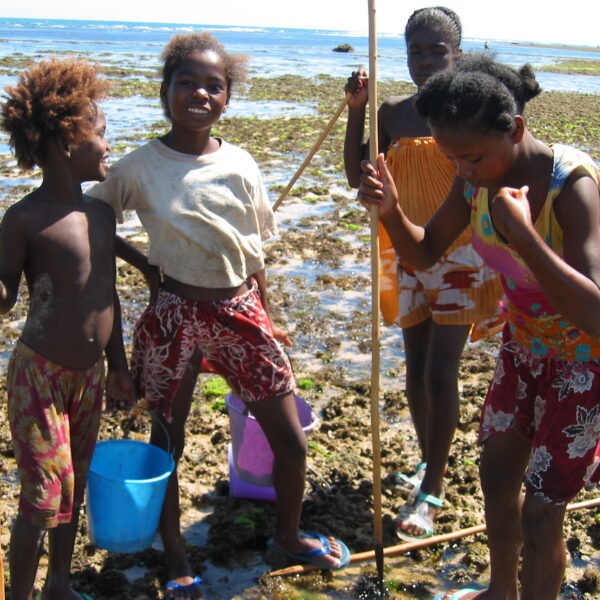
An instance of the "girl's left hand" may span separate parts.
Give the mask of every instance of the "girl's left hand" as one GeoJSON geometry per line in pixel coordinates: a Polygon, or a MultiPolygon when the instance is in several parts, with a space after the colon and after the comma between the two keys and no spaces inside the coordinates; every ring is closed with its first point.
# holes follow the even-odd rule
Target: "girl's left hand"
{"type": "Polygon", "coordinates": [[[286,331],[279,327],[272,325],[273,337],[278,341],[284,345],[289,347],[293,346],[293,343],[286,331]]]}
{"type": "Polygon", "coordinates": [[[492,219],[493,225],[497,232],[509,242],[517,240],[520,235],[527,234],[533,226],[531,216],[530,207],[527,195],[529,189],[527,185],[519,189],[504,187],[500,189],[490,203],[490,215],[492,219]]]}
{"type": "Polygon", "coordinates": [[[383,218],[394,212],[397,208],[398,200],[398,194],[392,177],[386,164],[384,155],[380,153],[377,158],[377,169],[368,161],[364,159],[361,163],[361,168],[363,172],[360,179],[360,184],[358,194],[358,199],[364,207],[368,209],[372,206],[378,206],[379,217],[383,218]]]}

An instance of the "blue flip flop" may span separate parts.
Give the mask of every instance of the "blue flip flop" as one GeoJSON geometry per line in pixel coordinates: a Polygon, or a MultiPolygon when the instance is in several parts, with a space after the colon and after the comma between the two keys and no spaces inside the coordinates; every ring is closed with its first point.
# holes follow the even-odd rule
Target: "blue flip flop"
{"type": "Polygon", "coordinates": [[[464,588],[464,589],[449,591],[451,592],[443,592],[435,596],[434,600],[443,600],[445,597],[448,600],[459,600],[464,596],[469,593],[475,592],[479,592],[483,591],[482,589],[464,588]]]}
{"type": "MultiPolygon", "coordinates": [[[[192,591],[196,588],[202,583],[202,579],[198,576],[196,576],[191,583],[186,585],[178,583],[174,581],[168,581],[165,587],[165,594],[167,594],[171,591],[179,590],[188,591],[192,591]]],[[[168,598],[171,597],[167,595],[164,597],[168,598]]]]}
{"type": "Polygon", "coordinates": [[[279,547],[272,538],[268,540],[267,546],[271,549],[301,563],[306,563],[313,564],[322,568],[322,569],[337,570],[344,568],[350,562],[350,552],[347,546],[339,538],[335,540],[341,548],[342,554],[339,558],[341,564],[337,567],[331,567],[322,563],[318,558],[331,553],[331,546],[326,536],[312,532],[305,532],[300,534],[300,537],[319,539],[322,547],[310,550],[300,553],[294,553],[279,547]]]}

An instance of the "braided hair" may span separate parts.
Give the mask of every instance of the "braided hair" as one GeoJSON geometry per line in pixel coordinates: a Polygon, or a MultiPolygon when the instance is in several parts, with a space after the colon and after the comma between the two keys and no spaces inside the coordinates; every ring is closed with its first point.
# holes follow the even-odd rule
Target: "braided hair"
{"type": "Polygon", "coordinates": [[[523,113],[526,103],[542,91],[531,67],[528,63],[517,70],[496,61],[488,54],[473,53],[459,57],[453,67],[432,76],[421,89],[416,99],[416,108],[421,116],[440,126],[451,127],[467,126],[483,132],[494,130],[505,132],[511,131],[514,123],[514,116],[523,113]]]}
{"type": "Polygon", "coordinates": [[[440,6],[417,9],[412,13],[407,22],[405,29],[405,39],[407,43],[409,39],[416,30],[423,27],[428,28],[436,27],[441,28],[451,45],[452,49],[456,51],[460,48],[462,37],[462,28],[460,20],[458,16],[455,12],[448,8],[440,6]]]}

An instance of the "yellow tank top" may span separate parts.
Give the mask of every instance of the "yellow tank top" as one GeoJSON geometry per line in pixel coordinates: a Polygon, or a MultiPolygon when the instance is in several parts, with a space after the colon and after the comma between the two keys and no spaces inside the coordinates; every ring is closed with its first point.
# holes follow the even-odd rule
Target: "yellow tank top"
{"type": "MultiPolygon", "coordinates": [[[[399,197],[399,204],[409,219],[417,225],[425,225],[447,196],[456,173],[454,166],[439,149],[433,137],[403,138],[396,139],[388,150],[386,161],[397,188],[399,197]]],[[[380,277],[381,289],[380,300],[383,319],[388,324],[394,323],[398,316],[397,257],[389,236],[381,224],[379,228],[380,240],[380,277]]],[[[449,253],[458,247],[469,244],[471,240],[470,231],[467,227],[446,252],[449,253]]]]}

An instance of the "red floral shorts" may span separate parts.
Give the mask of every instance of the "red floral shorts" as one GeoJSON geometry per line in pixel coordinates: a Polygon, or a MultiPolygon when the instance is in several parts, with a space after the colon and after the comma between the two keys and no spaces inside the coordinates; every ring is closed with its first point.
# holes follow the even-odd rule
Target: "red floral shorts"
{"type": "Polygon", "coordinates": [[[78,370],[64,368],[42,357],[19,341],[9,361],[7,380],[8,413],[15,455],[19,470],[21,488],[19,510],[26,519],[38,527],[49,528],[72,521],[74,507],[82,504],[87,476],[99,428],[104,388],[104,364],[102,359],[90,368],[78,370]]]}
{"type": "Polygon", "coordinates": [[[288,357],[273,336],[269,319],[262,305],[257,289],[254,285],[250,290],[231,299],[211,302],[188,300],[165,290],[160,290],[155,304],[148,306],[135,326],[131,366],[131,370],[139,396],[145,398],[151,410],[160,414],[167,420],[172,420],[173,399],[194,352],[199,349],[202,359],[201,370],[215,372],[222,376],[245,402],[253,402],[284,395],[294,390],[295,384],[291,366],[288,357]]]}
{"type": "Polygon", "coordinates": [[[525,486],[531,492],[557,505],[570,501],[584,485],[600,481],[600,469],[594,459],[600,440],[600,364],[595,362],[570,362],[549,358],[537,357],[510,338],[505,327],[504,343],[499,354],[493,378],[483,408],[480,429],[480,442],[484,441],[493,435],[515,430],[531,441],[532,448],[530,461],[525,476],[525,486]]]}

